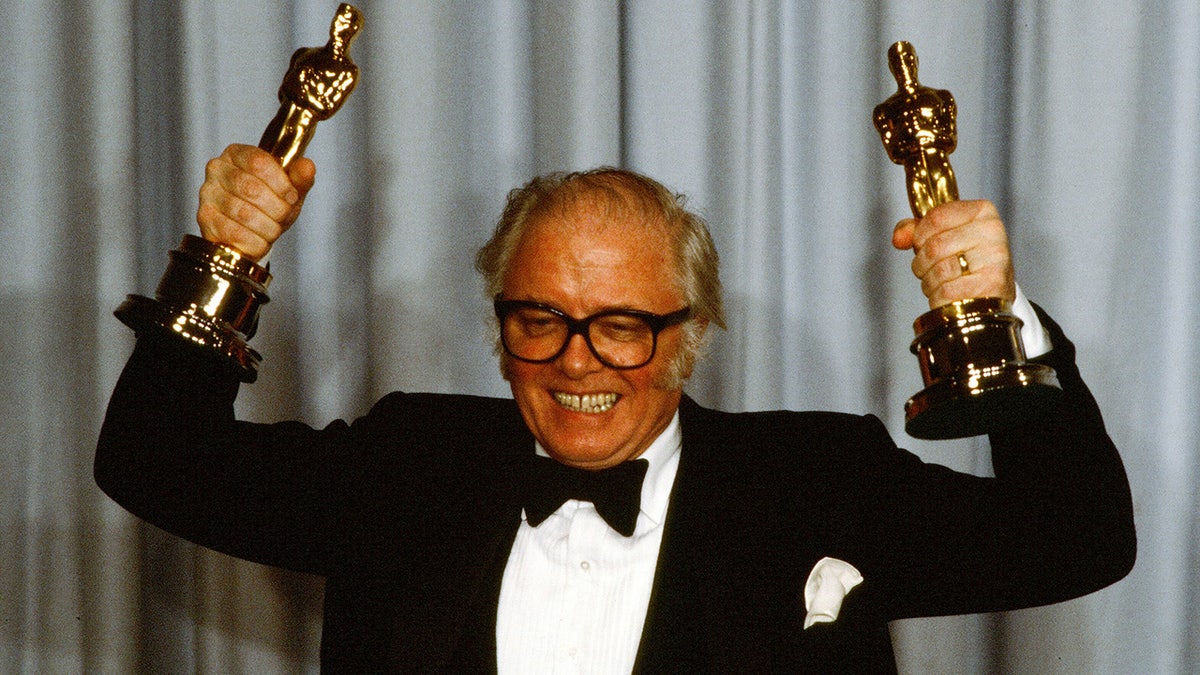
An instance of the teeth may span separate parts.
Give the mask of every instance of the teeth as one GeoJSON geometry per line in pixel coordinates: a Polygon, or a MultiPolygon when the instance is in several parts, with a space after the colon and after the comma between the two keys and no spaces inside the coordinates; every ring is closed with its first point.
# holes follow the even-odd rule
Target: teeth
{"type": "Polygon", "coordinates": [[[575,412],[600,413],[608,411],[615,405],[619,395],[612,393],[578,395],[556,392],[552,395],[558,403],[564,407],[575,412]]]}

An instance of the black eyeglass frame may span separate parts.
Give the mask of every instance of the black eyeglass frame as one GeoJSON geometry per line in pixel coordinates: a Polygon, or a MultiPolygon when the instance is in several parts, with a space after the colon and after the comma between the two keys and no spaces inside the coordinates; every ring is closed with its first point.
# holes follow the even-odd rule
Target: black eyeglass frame
{"type": "Polygon", "coordinates": [[[652,361],[657,352],[658,335],[667,328],[684,323],[693,317],[691,306],[665,314],[629,309],[611,309],[601,311],[580,319],[574,318],[554,307],[533,301],[519,300],[506,300],[496,296],[493,303],[495,314],[499,322],[501,344],[508,355],[523,362],[539,364],[552,362],[566,351],[572,336],[581,335],[593,355],[605,366],[618,370],[629,370],[643,367],[652,361]],[[563,320],[568,330],[562,345],[552,356],[542,359],[523,358],[512,351],[504,337],[503,325],[507,315],[517,310],[527,308],[548,312],[563,320]],[[635,317],[645,322],[650,329],[652,337],[650,353],[644,362],[634,365],[614,365],[600,354],[591,341],[590,326],[594,320],[616,315],[635,317]]]}

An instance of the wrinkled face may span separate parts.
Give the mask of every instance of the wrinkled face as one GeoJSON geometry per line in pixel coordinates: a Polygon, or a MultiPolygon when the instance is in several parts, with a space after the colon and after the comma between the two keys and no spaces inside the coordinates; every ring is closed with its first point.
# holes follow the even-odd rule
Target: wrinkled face
{"type": "MultiPolygon", "coordinates": [[[[680,386],[669,382],[668,367],[681,350],[681,328],[673,325],[659,334],[657,353],[646,366],[623,371],[603,366],[589,349],[582,335],[572,335],[565,351],[550,363],[532,364],[502,354],[502,367],[527,426],[551,456],[563,463],[584,468],[605,468],[639,456],[670,422],[682,397],[680,386]]],[[[532,221],[510,260],[502,295],[505,299],[533,301],[554,307],[573,317],[582,318],[606,309],[636,309],[664,315],[687,306],[683,294],[676,288],[672,247],[665,232],[642,226],[637,216],[596,215],[581,206],[566,216],[557,211],[532,221]],[[637,220],[627,225],[609,220],[632,217],[637,220]]]]}

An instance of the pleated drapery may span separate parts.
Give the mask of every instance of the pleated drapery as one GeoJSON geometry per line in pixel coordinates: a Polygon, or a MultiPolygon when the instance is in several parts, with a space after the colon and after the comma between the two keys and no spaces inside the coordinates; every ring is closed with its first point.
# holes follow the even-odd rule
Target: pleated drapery
{"type": "MultiPolygon", "coordinates": [[[[644,171],[684,194],[708,220],[721,253],[730,319],[686,390],[703,403],[728,409],[815,408],[878,414],[903,444],[930,460],[980,474],[990,470],[985,439],[924,443],[903,436],[902,403],[922,384],[909,347],[912,320],[926,308],[905,253],[890,248],[891,228],[906,212],[902,169],[889,163],[870,121],[871,109],[895,90],[884,54],[896,39],[915,44],[923,83],[953,91],[959,107],[959,146],[952,158],[963,196],[995,200],[1010,230],[1020,286],[1065,326],[1131,475],[1139,529],[1139,561],[1129,579],[1082,600],[1001,615],[907,620],[892,626],[902,672],[1192,672],[1200,668],[1197,370],[1200,275],[1200,6],[1191,0],[1132,3],[1015,0],[818,2],[617,0],[361,1],[366,25],[352,49],[362,80],[344,109],[319,128],[308,153],[318,164],[318,181],[300,221],[272,253],[272,298],[253,346],[265,355],[260,379],[240,395],[239,414],[254,420],[351,418],[392,389],[507,395],[486,330],[488,306],[470,261],[492,228],[507,191],[541,172],[609,164],[644,171]]],[[[336,2],[300,1],[0,0],[0,102],[0,507],[0,672],[315,672],[322,581],[238,561],[195,547],[140,522],[109,501],[91,482],[91,457],[108,394],[132,345],[132,334],[110,315],[127,293],[151,294],[171,250],[193,224],[204,162],[229,142],[255,142],[277,107],[275,92],[293,49],[324,43],[336,2]]]]}

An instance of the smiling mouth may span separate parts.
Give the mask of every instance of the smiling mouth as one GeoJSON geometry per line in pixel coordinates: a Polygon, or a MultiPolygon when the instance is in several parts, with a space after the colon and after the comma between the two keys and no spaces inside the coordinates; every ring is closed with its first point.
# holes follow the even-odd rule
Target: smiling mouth
{"type": "Polygon", "coordinates": [[[620,395],[613,393],[587,394],[583,395],[570,394],[559,392],[554,392],[553,397],[561,406],[574,412],[591,413],[601,413],[606,412],[614,406],[620,395]]]}

